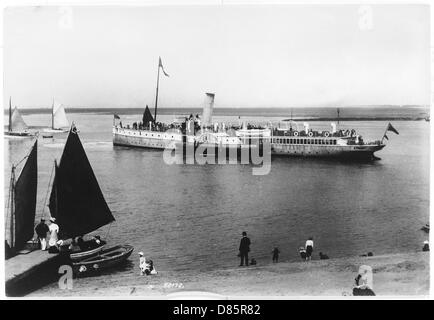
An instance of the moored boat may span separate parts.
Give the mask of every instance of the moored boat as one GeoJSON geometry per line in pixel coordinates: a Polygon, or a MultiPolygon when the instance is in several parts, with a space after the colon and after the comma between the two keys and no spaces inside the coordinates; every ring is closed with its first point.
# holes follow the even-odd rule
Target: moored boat
{"type": "Polygon", "coordinates": [[[16,165],[12,165],[9,193],[9,203],[8,218],[5,224],[7,226],[5,255],[7,259],[21,252],[19,251],[24,249],[28,241],[33,238],[37,195],[37,170],[37,139],[30,152],[22,161],[26,159],[25,163],[17,180],[16,177],[16,165]]]}
{"type": "Polygon", "coordinates": [[[89,257],[72,263],[74,273],[81,275],[100,271],[120,264],[121,263],[126,261],[133,251],[135,249],[129,245],[120,245],[107,249],[103,250],[93,257],[89,257]]]}
{"type": "MultiPolygon", "coordinates": [[[[55,218],[60,228],[60,234],[61,238],[67,240],[69,239],[82,238],[86,235],[106,225],[111,223],[115,220],[105,200],[80,140],[74,124],[73,124],[67,138],[63,152],[58,166],[55,161],[55,173],[53,181],[49,204],[51,216],[55,218]]],[[[104,240],[96,242],[92,240],[79,243],[71,244],[72,247],[69,253],[71,260],[74,261],[88,258],[96,255],[103,250],[105,244],[104,240]]]]}
{"type": "Polygon", "coordinates": [[[9,116],[8,129],[9,130],[4,133],[5,138],[27,138],[32,137],[35,135],[28,131],[28,127],[26,123],[22,117],[17,107],[16,106],[12,112],[11,99],[10,97],[9,102],[9,116]]]}
{"type": "Polygon", "coordinates": [[[53,137],[53,134],[58,133],[67,133],[69,130],[69,122],[67,118],[65,110],[63,105],[56,103],[56,105],[53,99],[53,101],[51,111],[51,124],[50,128],[47,128],[43,130],[43,132],[42,136],[45,138],[53,137]]]}

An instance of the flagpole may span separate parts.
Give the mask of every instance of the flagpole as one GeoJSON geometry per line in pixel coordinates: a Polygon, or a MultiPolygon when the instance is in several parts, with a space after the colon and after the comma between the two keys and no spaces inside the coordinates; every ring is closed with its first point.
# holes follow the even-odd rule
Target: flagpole
{"type": "Polygon", "coordinates": [[[158,95],[159,87],[159,82],[160,60],[159,61],[157,74],[157,78],[156,95],[155,105],[154,118],[154,122],[156,122],[157,114],[158,95]]]}
{"type": "Polygon", "coordinates": [[[389,123],[388,126],[387,126],[384,134],[383,135],[382,140],[381,138],[381,143],[383,143],[384,138],[386,135],[389,127],[389,123]]]}

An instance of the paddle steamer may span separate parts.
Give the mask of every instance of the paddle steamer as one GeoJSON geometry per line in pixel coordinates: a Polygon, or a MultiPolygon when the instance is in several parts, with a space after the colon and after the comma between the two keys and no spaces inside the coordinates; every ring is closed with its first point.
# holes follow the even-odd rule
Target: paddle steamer
{"type": "Polygon", "coordinates": [[[211,93],[206,93],[202,117],[187,117],[169,124],[156,123],[158,95],[159,71],[162,66],[160,58],[158,71],[155,110],[155,114],[153,118],[147,106],[141,122],[124,127],[116,114],[113,123],[113,145],[118,146],[149,148],[163,150],[167,148],[173,149],[184,148],[189,145],[206,148],[235,148],[239,150],[245,148],[262,148],[266,144],[270,145],[271,155],[280,156],[340,158],[375,159],[374,153],[385,147],[384,141],[388,130],[398,133],[389,123],[385,133],[381,140],[367,142],[354,130],[337,130],[336,124],[332,123],[330,131],[316,131],[309,129],[309,125],[305,122],[303,130],[298,130],[298,124],[291,120],[284,122],[289,125],[285,128],[274,126],[270,124],[263,127],[249,125],[245,123],[237,126],[211,122],[215,95],[211,93]],[[296,128],[291,127],[294,123],[296,128]]]}

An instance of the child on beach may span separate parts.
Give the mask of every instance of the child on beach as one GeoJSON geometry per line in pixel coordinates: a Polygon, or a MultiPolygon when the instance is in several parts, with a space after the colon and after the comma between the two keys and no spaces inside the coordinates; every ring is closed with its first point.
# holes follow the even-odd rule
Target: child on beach
{"type": "Polygon", "coordinates": [[[299,250],[300,257],[304,260],[306,260],[306,251],[304,247],[300,247],[299,250]]]}
{"type": "Polygon", "coordinates": [[[278,261],[280,251],[279,250],[277,247],[275,247],[272,252],[273,254],[272,261],[275,263],[279,262],[278,261]]]}

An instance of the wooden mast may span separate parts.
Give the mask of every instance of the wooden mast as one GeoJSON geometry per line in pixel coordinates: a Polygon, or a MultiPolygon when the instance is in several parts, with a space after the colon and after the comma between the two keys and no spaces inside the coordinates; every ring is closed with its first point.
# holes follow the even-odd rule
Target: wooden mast
{"type": "Polygon", "coordinates": [[[51,125],[52,129],[54,129],[54,99],[53,97],[52,106],[52,110],[51,125]]]}
{"type": "Polygon", "coordinates": [[[9,103],[9,116],[8,131],[11,132],[12,130],[12,115],[11,102],[11,98],[10,96],[9,103]]]}
{"type": "Polygon", "coordinates": [[[160,66],[160,57],[159,59],[157,75],[157,79],[156,94],[155,106],[154,117],[154,123],[156,122],[157,116],[157,110],[158,98],[159,86],[159,82],[160,66]]]}
{"type": "Polygon", "coordinates": [[[15,167],[16,166],[12,165],[11,175],[10,188],[10,211],[11,215],[10,220],[10,247],[12,250],[15,246],[15,242],[14,240],[15,234],[15,205],[15,167]]]}

